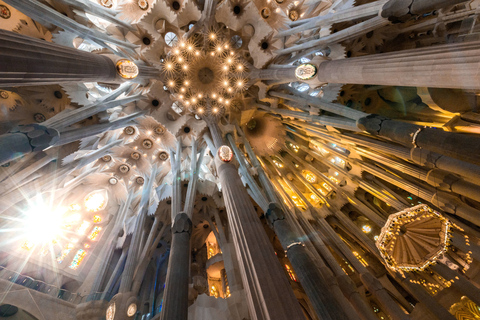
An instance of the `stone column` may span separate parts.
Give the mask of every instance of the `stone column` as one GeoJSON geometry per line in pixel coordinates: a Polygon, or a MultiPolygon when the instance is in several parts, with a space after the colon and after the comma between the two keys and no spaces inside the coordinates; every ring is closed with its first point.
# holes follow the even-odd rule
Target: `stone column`
{"type": "Polygon", "coordinates": [[[266,214],[274,229],[275,233],[278,237],[292,265],[294,270],[318,317],[323,320],[332,319],[349,319],[342,308],[330,292],[328,284],[323,277],[317,268],[315,263],[304,245],[295,234],[285,218],[281,209],[275,203],[270,203],[269,209],[266,214]]]}
{"type": "MultiPolygon", "coordinates": [[[[252,320],[274,319],[278,320],[303,319],[304,315],[282,268],[277,259],[272,246],[259,219],[246,190],[242,183],[235,165],[231,162],[223,162],[216,156],[215,161],[225,203],[228,219],[239,264],[244,287],[246,291],[248,309],[252,320]]],[[[206,119],[215,145],[217,149],[223,145],[224,141],[221,131],[214,119],[206,119]]]]}
{"type": "Polygon", "coordinates": [[[430,266],[431,269],[440,275],[448,281],[453,281],[452,286],[460,292],[465,295],[478,305],[480,305],[480,289],[471,282],[462,274],[449,268],[448,266],[442,263],[437,263],[430,266]]]}
{"type": "Polygon", "coordinates": [[[0,87],[39,85],[44,85],[82,81],[85,82],[108,81],[114,80],[117,76],[116,68],[112,60],[104,56],[66,47],[56,44],[4,30],[0,30],[0,87]]]}
{"type": "Polygon", "coordinates": [[[437,9],[455,5],[466,1],[468,0],[412,0],[408,1],[400,0],[390,0],[382,7],[381,16],[387,18],[392,21],[399,22],[406,21],[410,19],[415,16],[422,14],[428,13],[437,9]]]}
{"type": "Polygon", "coordinates": [[[296,81],[295,73],[296,67],[289,66],[285,68],[265,69],[252,69],[249,73],[248,78],[254,83],[260,80],[285,80],[296,81]]]}
{"type": "MultiPolygon", "coordinates": [[[[6,163],[33,151],[40,151],[56,143],[59,139],[59,134],[57,130],[37,124],[30,124],[28,125],[21,125],[16,127],[9,132],[0,136],[0,150],[3,150],[0,154],[0,164],[6,163]]],[[[0,56],[0,66],[2,64],[0,56]]],[[[0,82],[2,81],[0,74],[0,82]]]]}
{"type": "Polygon", "coordinates": [[[327,238],[337,247],[344,256],[357,271],[360,275],[360,279],[365,286],[378,301],[383,308],[388,312],[392,319],[399,320],[408,320],[409,316],[404,312],[388,293],[377,278],[372,275],[365,266],[363,266],[357,258],[326,221],[322,217],[317,217],[317,221],[324,233],[320,234],[319,235],[327,238]]]}
{"type": "Polygon", "coordinates": [[[424,149],[413,147],[409,148],[360,136],[356,136],[348,133],[342,133],[342,139],[351,143],[363,146],[386,153],[390,154],[403,159],[412,161],[416,164],[430,168],[438,168],[464,177],[468,179],[472,182],[480,181],[480,167],[476,165],[437,153],[424,149]]]}
{"type": "Polygon", "coordinates": [[[362,57],[335,60],[322,62],[318,67],[317,77],[320,82],[375,85],[427,87],[444,88],[452,88],[476,90],[480,89],[480,40],[471,42],[448,44],[388,53],[369,55],[362,57]]]}
{"type": "Polygon", "coordinates": [[[175,220],[172,229],[172,236],[171,247],[166,280],[161,319],[166,320],[187,320],[188,316],[188,293],[190,246],[190,237],[192,230],[192,223],[186,213],[182,212],[175,216],[175,220]]]}
{"type": "Polygon", "coordinates": [[[303,315],[296,298],[278,261],[250,199],[241,181],[236,168],[232,163],[221,162],[217,157],[216,162],[230,226],[240,266],[242,278],[247,295],[247,301],[251,317],[258,320],[269,319],[285,320],[290,319],[302,319],[303,315]]]}
{"type": "Polygon", "coordinates": [[[480,137],[472,135],[444,131],[440,129],[426,128],[422,126],[389,119],[378,115],[372,114],[357,121],[357,126],[361,129],[373,135],[384,137],[401,144],[412,147],[422,148],[457,159],[479,165],[480,161],[478,154],[480,154],[480,137]]]}

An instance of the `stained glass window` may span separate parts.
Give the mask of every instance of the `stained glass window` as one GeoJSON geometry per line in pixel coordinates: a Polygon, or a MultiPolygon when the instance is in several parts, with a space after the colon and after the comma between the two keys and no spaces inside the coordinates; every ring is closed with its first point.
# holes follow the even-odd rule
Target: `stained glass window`
{"type": "Polygon", "coordinates": [[[80,234],[84,234],[87,229],[90,225],[91,224],[87,221],[83,221],[79,228],[78,227],[77,233],[80,234]]]}
{"type": "Polygon", "coordinates": [[[74,270],[76,270],[80,264],[83,260],[86,255],[87,252],[85,250],[81,249],[79,249],[76,254],[70,266],[68,267],[74,270]]]}
{"type": "Polygon", "coordinates": [[[96,239],[102,228],[101,227],[95,226],[92,231],[88,237],[90,240],[94,241],[96,239]]]}
{"type": "Polygon", "coordinates": [[[84,203],[86,210],[92,212],[96,212],[104,209],[106,205],[108,200],[106,192],[103,190],[99,190],[91,193],[85,198],[84,203]]]}
{"type": "Polygon", "coordinates": [[[67,244],[64,250],[63,249],[57,257],[57,261],[58,263],[62,263],[65,258],[66,257],[73,247],[73,245],[71,244],[67,244]]]}

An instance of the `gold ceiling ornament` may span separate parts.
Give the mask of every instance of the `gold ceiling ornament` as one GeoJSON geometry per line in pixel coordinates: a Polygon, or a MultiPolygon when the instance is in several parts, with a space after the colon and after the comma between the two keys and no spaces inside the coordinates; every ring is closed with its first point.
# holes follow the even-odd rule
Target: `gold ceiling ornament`
{"type": "Polygon", "coordinates": [[[170,51],[162,66],[166,79],[165,85],[176,99],[198,116],[204,116],[211,113],[217,114],[230,105],[234,97],[239,93],[244,91],[248,82],[245,63],[232,46],[228,37],[222,31],[212,29],[208,32],[196,34],[187,40],[180,40],[170,51]]]}
{"type": "Polygon", "coordinates": [[[135,63],[129,60],[125,59],[122,59],[118,61],[117,60],[116,67],[117,72],[122,78],[127,79],[133,79],[137,77],[139,73],[139,69],[135,63]]]}
{"type": "Polygon", "coordinates": [[[161,135],[163,135],[165,132],[165,127],[163,126],[157,126],[154,130],[156,134],[161,135]]]}
{"type": "Polygon", "coordinates": [[[137,1],[138,7],[142,10],[148,10],[149,6],[149,4],[147,0],[139,0],[137,1]]]}
{"type": "Polygon", "coordinates": [[[458,320],[469,320],[480,319],[480,307],[467,297],[463,296],[460,301],[454,304],[450,307],[449,312],[453,314],[458,320]]]}
{"type": "Polygon", "coordinates": [[[434,210],[427,205],[421,204],[390,215],[377,240],[376,245],[380,252],[388,267],[398,272],[409,271],[421,271],[438,260],[448,249],[449,241],[451,237],[451,225],[450,221],[434,210]]]}
{"type": "Polygon", "coordinates": [[[112,8],[114,4],[114,0],[100,0],[100,4],[105,7],[108,8],[112,8]]]}
{"type": "Polygon", "coordinates": [[[159,151],[158,158],[160,161],[164,161],[168,160],[169,156],[167,152],[163,151],[161,151],[160,153],[159,151]]]}
{"type": "Polygon", "coordinates": [[[140,177],[136,177],[135,182],[140,185],[143,185],[145,181],[143,177],[139,176],[140,177]]]}
{"type": "Polygon", "coordinates": [[[299,18],[299,13],[295,10],[290,10],[288,15],[290,19],[290,20],[295,21],[299,18]]]}
{"type": "Polygon", "coordinates": [[[133,160],[139,160],[141,156],[139,152],[132,152],[131,155],[130,155],[133,160]]]}
{"type": "Polygon", "coordinates": [[[151,149],[153,146],[153,141],[149,139],[144,139],[142,142],[142,147],[146,149],[151,149]]]}
{"type": "Polygon", "coordinates": [[[135,128],[131,126],[128,126],[124,128],[124,133],[128,135],[133,135],[135,132],[135,128]]]}
{"type": "Polygon", "coordinates": [[[130,171],[130,167],[128,165],[124,164],[123,164],[119,166],[119,169],[120,173],[125,174],[129,172],[130,171]]]}

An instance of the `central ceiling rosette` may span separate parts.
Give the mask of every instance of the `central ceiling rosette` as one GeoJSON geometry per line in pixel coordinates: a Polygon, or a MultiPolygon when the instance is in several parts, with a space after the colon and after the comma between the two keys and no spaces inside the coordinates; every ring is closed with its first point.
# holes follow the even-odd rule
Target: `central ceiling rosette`
{"type": "Polygon", "coordinates": [[[163,61],[163,68],[166,78],[165,85],[178,101],[199,117],[207,115],[221,115],[230,104],[237,94],[243,91],[247,88],[248,77],[246,64],[239,56],[226,34],[219,30],[213,29],[207,32],[194,34],[188,40],[179,40],[163,61]]]}

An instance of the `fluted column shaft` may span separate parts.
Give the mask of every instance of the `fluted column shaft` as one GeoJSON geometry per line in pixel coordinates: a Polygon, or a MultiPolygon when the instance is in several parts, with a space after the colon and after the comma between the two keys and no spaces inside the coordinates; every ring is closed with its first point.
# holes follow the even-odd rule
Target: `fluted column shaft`
{"type": "Polygon", "coordinates": [[[387,292],[378,279],[373,276],[359,261],[353,254],[344,242],[338,236],[328,223],[323,218],[319,218],[317,221],[325,233],[323,236],[325,236],[329,239],[337,246],[340,251],[348,260],[351,264],[360,274],[360,279],[365,286],[375,297],[381,305],[390,315],[393,319],[400,320],[406,320],[409,318],[392,298],[387,292]]]}
{"type": "Polygon", "coordinates": [[[409,148],[380,141],[361,136],[357,136],[347,133],[342,133],[342,139],[358,145],[365,146],[369,148],[391,154],[395,156],[406,160],[410,160],[419,165],[431,168],[436,168],[460,175],[473,181],[480,181],[480,166],[437,153],[425,149],[415,148],[409,148]]]}
{"type": "Polygon", "coordinates": [[[475,90],[480,88],[480,41],[472,41],[472,42],[448,44],[381,54],[377,54],[360,57],[321,62],[318,68],[318,80],[322,82],[375,85],[408,86],[467,89],[475,90]]]}
{"type": "Polygon", "coordinates": [[[166,320],[188,320],[188,291],[190,247],[190,237],[192,230],[192,223],[186,213],[182,212],[175,216],[175,220],[172,229],[172,235],[171,248],[167,272],[161,319],[166,320]]]}
{"type": "Polygon", "coordinates": [[[247,301],[250,313],[252,319],[275,319],[279,320],[302,319],[303,315],[298,303],[268,239],[250,199],[241,181],[236,168],[232,163],[225,163],[216,158],[217,168],[227,213],[240,266],[242,278],[247,295],[247,301]]]}
{"type": "Polygon", "coordinates": [[[273,226],[275,233],[279,239],[292,265],[294,270],[318,317],[323,320],[332,319],[349,319],[345,314],[342,308],[339,304],[329,292],[329,286],[319,271],[315,266],[315,262],[309,254],[306,247],[295,234],[284,216],[282,211],[273,203],[271,203],[267,212],[267,216],[273,226]]]}
{"type": "Polygon", "coordinates": [[[117,76],[115,65],[110,59],[101,55],[66,47],[56,44],[4,30],[0,30],[0,87],[39,85],[43,85],[83,81],[85,82],[108,81],[114,80],[117,76]]]}
{"type": "Polygon", "coordinates": [[[126,262],[125,268],[122,275],[121,283],[119,293],[124,293],[131,290],[132,283],[135,269],[136,269],[138,260],[137,259],[144,229],[145,221],[149,205],[150,195],[157,171],[157,167],[153,166],[150,178],[147,181],[143,189],[134,231],[133,233],[129,251],[126,262]]]}

